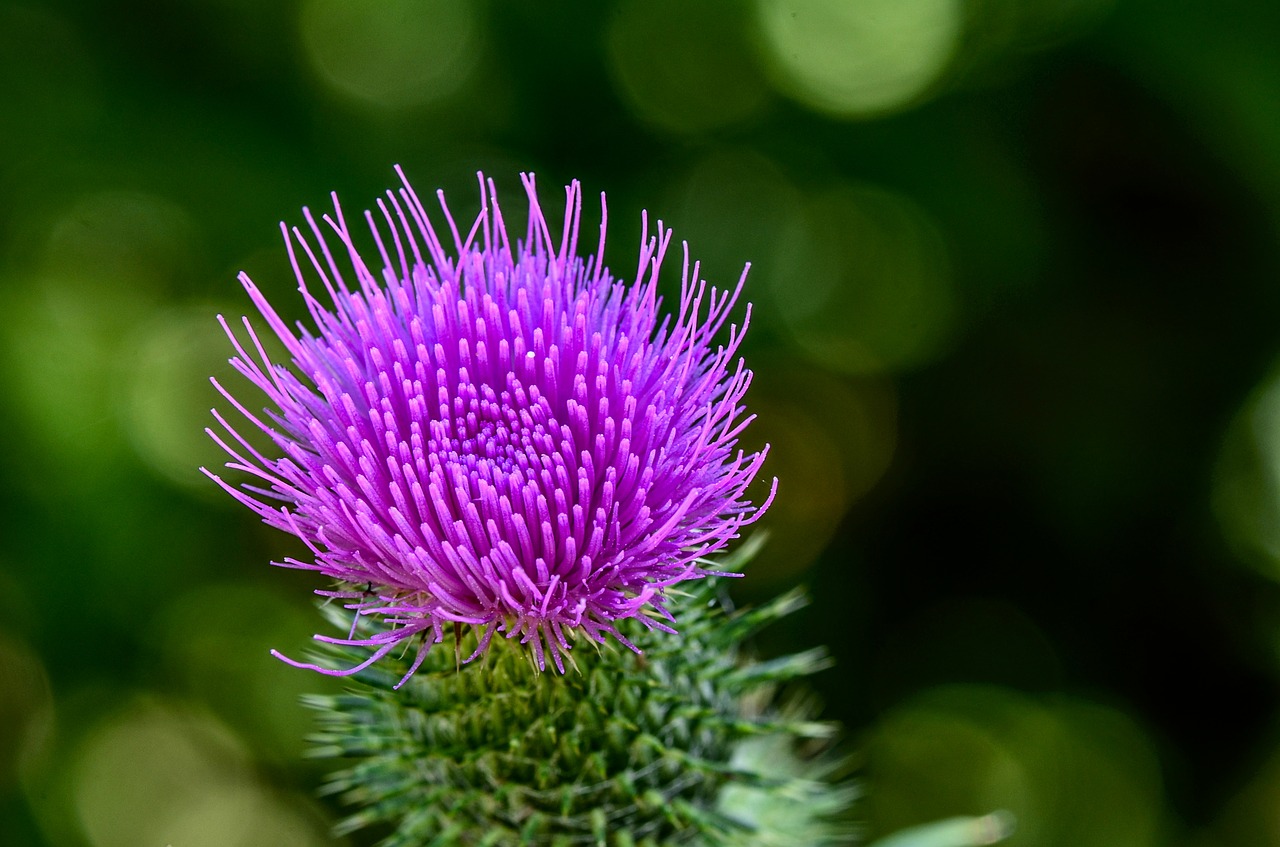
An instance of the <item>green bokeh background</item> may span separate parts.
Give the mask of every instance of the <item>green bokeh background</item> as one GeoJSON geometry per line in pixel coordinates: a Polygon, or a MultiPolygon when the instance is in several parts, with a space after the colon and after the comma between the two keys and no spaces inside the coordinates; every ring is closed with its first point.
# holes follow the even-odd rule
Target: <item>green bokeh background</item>
{"type": "Polygon", "coordinates": [[[330,845],[335,807],[312,796],[320,773],[300,757],[309,722],[296,697],[334,685],[269,658],[269,647],[299,653],[316,627],[310,575],[268,567],[299,545],[261,526],[195,470],[221,460],[202,434],[229,351],[213,316],[250,310],[234,274],[245,268],[284,310],[300,311],[277,224],[339,191],[351,211],[369,206],[403,165],[422,195],[442,186],[462,214],[475,211],[474,173],[482,168],[511,196],[520,170],[535,170],[547,198],[572,177],[610,195],[610,264],[629,273],[642,207],[676,227],[714,282],[730,283],[751,260],[754,442],[771,441],[780,500],[764,521],[771,542],[736,592],[747,603],[803,581],[816,603],[761,649],[830,645],[839,665],[815,680],[828,716],[844,721],[870,791],[861,811],[873,835],[941,817],[1009,808],[1020,819],[1014,847],[1280,847],[1280,49],[1280,6],[1260,0],[814,0],[573,2],[140,0],[82,2],[0,2],[0,754],[0,844],[64,847],[330,845]]]}

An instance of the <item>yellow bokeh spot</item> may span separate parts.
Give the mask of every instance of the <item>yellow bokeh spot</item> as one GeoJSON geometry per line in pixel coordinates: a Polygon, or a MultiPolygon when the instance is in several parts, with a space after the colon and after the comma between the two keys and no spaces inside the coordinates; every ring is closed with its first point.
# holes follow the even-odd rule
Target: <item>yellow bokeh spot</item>
{"type": "Polygon", "coordinates": [[[839,117],[872,117],[898,110],[920,99],[939,79],[954,54],[962,34],[963,10],[958,0],[757,0],[758,21],[765,63],[779,89],[810,108],[839,117]]]}

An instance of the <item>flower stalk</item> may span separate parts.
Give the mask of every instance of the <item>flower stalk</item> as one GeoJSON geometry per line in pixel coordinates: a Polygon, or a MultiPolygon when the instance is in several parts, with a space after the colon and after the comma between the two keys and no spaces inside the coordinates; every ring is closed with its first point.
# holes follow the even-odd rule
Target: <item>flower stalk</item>
{"type": "MultiPolygon", "coordinates": [[[[780,690],[829,664],[822,650],[762,662],[749,658],[741,645],[757,630],[806,604],[801,593],[791,592],[756,610],[732,611],[719,580],[709,578],[674,600],[683,624],[679,639],[629,623],[640,654],[612,645],[579,657],[577,671],[561,676],[541,672],[517,644],[495,642],[482,661],[459,667],[454,657],[474,644],[474,633],[464,634],[458,651],[432,651],[406,685],[394,688],[409,657],[388,660],[360,671],[346,695],[306,698],[321,727],[313,739],[313,755],[341,764],[323,789],[355,809],[339,823],[339,833],[368,829],[386,834],[381,847],[417,847],[421,845],[732,845],[736,847],[815,847],[853,843],[850,808],[857,789],[844,778],[846,762],[830,748],[838,727],[813,719],[809,702],[777,697],[780,690]]],[[[357,647],[329,644],[320,661],[351,662],[357,647]]],[[[336,625],[344,616],[331,606],[327,610],[336,625]]]]}

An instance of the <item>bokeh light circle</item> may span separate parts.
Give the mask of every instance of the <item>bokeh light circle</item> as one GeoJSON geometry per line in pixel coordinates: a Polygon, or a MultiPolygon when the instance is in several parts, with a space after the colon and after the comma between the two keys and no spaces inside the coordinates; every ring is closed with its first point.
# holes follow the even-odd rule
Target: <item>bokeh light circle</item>
{"type": "Polygon", "coordinates": [[[769,542],[752,562],[752,580],[760,584],[795,579],[824,551],[850,507],[876,485],[890,466],[897,445],[897,395],[891,380],[874,378],[845,380],[796,360],[789,362],[772,357],[771,367],[757,374],[749,400],[758,417],[749,438],[771,444],[768,472],[779,477],[781,494],[761,521],[760,530],[768,534],[769,542]]]}
{"type": "Polygon", "coordinates": [[[948,249],[939,228],[925,211],[904,195],[876,187],[835,184],[808,197],[803,215],[780,221],[779,273],[767,277],[773,293],[772,310],[789,329],[791,342],[813,360],[834,371],[855,374],[905,371],[926,364],[943,355],[957,328],[959,314],[948,249]]]}
{"type": "Polygon", "coordinates": [[[939,79],[957,49],[963,29],[963,9],[959,0],[757,0],[757,15],[765,64],[779,89],[806,106],[837,117],[872,117],[898,110],[918,100],[939,79]]]}
{"type": "MultiPolygon", "coordinates": [[[[802,195],[774,162],[754,149],[729,147],[714,149],[698,157],[689,168],[670,182],[668,200],[654,204],[670,212],[662,218],[675,229],[677,240],[690,243],[692,258],[699,260],[704,278],[721,287],[735,283],[747,262],[752,264],[744,296],[757,304],[766,290],[767,280],[780,270],[774,259],[782,233],[800,224],[802,195]]],[[[770,320],[769,309],[758,309],[752,320],[770,320]]]]}
{"type": "Polygon", "coordinates": [[[151,304],[131,300],[128,294],[95,281],[59,278],[27,278],[7,292],[0,291],[0,304],[8,318],[0,335],[0,377],[10,393],[26,442],[46,464],[59,470],[74,468],[74,478],[57,475],[40,482],[80,486],[119,455],[124,442],[115,412],[115,398],[120,382],[120,364],[129,331],[145,316],[151,304]]]}
{"type": "Polygon", "coordinates": [[[1017,827],[1007,847],[1060,844],[1076,847],[1156,847],[1160,843],[1162,778],[1158,754],[1144,730],[1123,711],[1087,701],[1063,697],[1039,699],[1006,687],[977,685],[949,685],[928,689],[885,715],[867,743],[867,775],[877,790],[869,795],[867,812],[873,831],[890,832],[951,816],[984,814],[1000,808],[1011,812],[1017,827]]]}
{"type": "Polygon", "coordinates": [[[53,462],[75,463],[76,476],[67,483],[83,489],[87,472],[110,463],[124,445],[117,413],[127,354],[140,324],[147,320],[169,288],[193,278],[195,260],[203,252],[193,224],[182,207],[162,197],[136,191],[106,191],[82,195],[46,222],[38,256],[39,271],[0,287],[0,305],[8,319],[0,330],[0,373],[31,443],[42,447],[38,455],[53,462]]]}
{"type": "Polygon", "coordinates": [[[1280,582],[1280,370],[1277,370],[1254,389],[1228,428],[1214,472],[1212,491],[1213,510],[1223,535],[1240,559],[1265,576],[1280,582]]]}
{"type": "Polygon", "coordinates": [[[134,449],[150,468],[169,481],[215,498],[220,494],[197,469],[202,466],[217,467],[226,461],[224,454],[203,430],[213,422],[209,411],[219,397],[208,379],[214,374],[225,384],[238,379],[228,361],[228,344],[220,325],[210,317],[220,311],[233,316],[237,308],[219,309],[206,303],[194,306],[162,310],[135,331],[135,347],[126,358],[129,382],[122,398],[124,429],[134,449]]]}
{"type": "Polygon", "coordinates": [[[143,844],[171,844],[186,847],[251,847],[266,843],[282,847],[318,847],[328,842],[300,805],[274,793],[255,776],[244,746],[215,720],[142,699],[132,707],[101,722],[80,744],[69,772],[74,810],[92,847],[132,847],[143,844]]]}
{"type": "Polygon", "coordinates": [[[42,257],[42,266],[47,274],[109,282],[116,296],[128,300],[152,299],[174,285],[188,280],[203,250],[195,223],[183,207],[162,196],[136,191],[106,191],[83,195],[51,222],[42,257]]]}
{"type": "Polygon", "coordinates": [[[465,0],[307,0],[300,10],[301,38],[312,64],[323,81],[346,96],[371,105],[392,109],[424,105],[442,99],[457,90],[468,78],[477,58],[481,31],[476,5],[465,0]]]}
{"type": "Polygon", "coordinates": [[[302,707],[302,695],[341,690],[336,680],[293,673],[289,667],[269,656],[270,649],[289,649],[309,642],[315,627],[313,611],[307,603],[290,603],[269,589],[250,583],[222,583],[198,587],[174,598],[156,613],[147,634],[150,642],[158,645],[159,666],[165,678],[186,696],[210,706],[222,720],[250,742],[257,758],[288,765],[305,754],[306,737],[313,727],[313,715],[302,707]]]}
{"type": "Polygon", "coordinates": [[[48,749],[52,734],[54,713],[52,691],[43,663],[27,645],[0,632],[0,677],[5,681],[0,687],[0,724],[6,729],[0,736],[0,794],[13,785],[28,765],[37,765],[48,749]]]}
{"type": "Polygon", "coordinates": [[[640,120],[670,132],[697,133],[743,122],[760,113],[772,94],[757,68],[745,37],[742,4],[726,0],[690,4],[677,0],[627,0],[616,7],[607,34],[608,61],[618,88],[640,120]],[[661,61],[655,61],[654,44],[662,45],[661,61]]]}

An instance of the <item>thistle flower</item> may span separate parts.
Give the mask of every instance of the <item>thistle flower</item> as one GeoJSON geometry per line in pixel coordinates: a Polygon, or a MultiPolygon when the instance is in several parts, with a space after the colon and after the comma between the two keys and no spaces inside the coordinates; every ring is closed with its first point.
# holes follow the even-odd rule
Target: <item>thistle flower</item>
{"type": "Polygon", "coordinates": [[[568,186],[558,242],[540,206],[532,174],[521,177],[529,200],[526,237],[512,244],[492,182],[480,177],[481,210],[469,228],[461,229],[438,191],[447,245],[401,171],[402,187],[377,202],[379,215],[364,213],[378,256],[372,267],[359,253],[335,195],[333,213],[318,221],[304,208],[311,235],[280,225],[312,326],[289,326],[245,273],[239,279],[293,365],[273,361],[245,317],[245,342],[219,317],[236,350],[233,366],[270,399],[265,418],[253,413],[215,381],[218,390],[249,423],[267,433],[278,455],[262,453],[215,409],[214,416],[228,437],[208,431],[232,458],[227,466],[255,479],[238,487],[204,471],[270,525],[300,537],[312,556],[276,563],[319,572],[338,584],[315,593],[340,600],[354,613],[347,638],[316,635],[321,642],[373,648],[356,666],[337,670],[280,657],[291,664],[338,676],[357,672],[417,638],[418,652],[399,682],[409,679],[448,629],[475,634],[467,661],[486,652],[495,634],[527,646],[537,667],[560,670],[578,637],[636,646],[618,627],[629,618],[649,629],[675,632],[667,588],[716,573],[708,561],[769,505],[752,505],[747,492],[768,450],[746,454],[737,440],[752,419],[741,405],[752,375],[737,354],[751,311],[717,343],[746,278],[725,289],[707,286],[684,246],[679,303],[670,315],[663,312],[657,280],[673,234],[659,221],[653,236],[644,215],[635,278],[617,280],[603,264],[607,215],[602,194],[600,235],[595,254],[584,261],[577,253],[583,195],[577,181],[568,186]]]}

